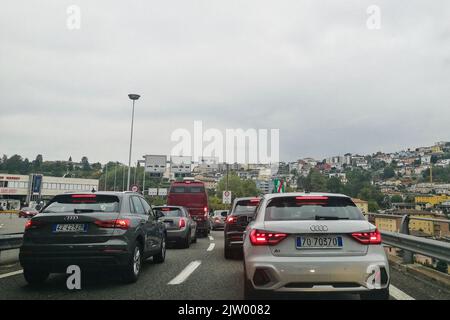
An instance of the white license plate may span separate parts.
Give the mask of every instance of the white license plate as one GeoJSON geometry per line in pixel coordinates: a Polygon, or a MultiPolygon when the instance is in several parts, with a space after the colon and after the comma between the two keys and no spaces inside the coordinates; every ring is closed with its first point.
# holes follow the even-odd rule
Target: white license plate
{"type": "Polygon", "coordinates": [[[343,248],[343,241],[341,236],[300,236],[296,238],[296,249],[315,248],[343,248]]]}
{"type": "Polygon", "coordinates": [[[86,230],[86,225],[84,224],[55,224],[53,227],[53,232],[85,232],[86,230]]]}

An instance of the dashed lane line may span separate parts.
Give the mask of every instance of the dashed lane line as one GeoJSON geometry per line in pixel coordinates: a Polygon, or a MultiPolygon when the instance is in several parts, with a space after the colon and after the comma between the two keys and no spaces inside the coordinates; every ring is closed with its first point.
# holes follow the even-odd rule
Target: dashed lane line
{"type": "Polygon", "coordinates": [[[397,300],[415,300],[415,299],[407,294],[396,287],[392,285],[390,285],[389,288],[389,292],[392,297],[397,300]]]}
{"type": "Polygon", "coordinates": [[[215,243],[211,243],[207,249],[207,251],[212,251],[214,249],[215,245],[215,243]]]}
{"type": "Polygon", "coordinates": [[[201,261],[197,260],[195,261],[193,261],[189,264],[174,278],[167,284],[169,285],[177,285],[182,283],[201,265],[201,261]]]}
{"type": "Polygon", "coordinates": [[[23,272],[23,270],[17,270],[19,271],[9,272],[11,273],[0,274],[0,279],[5,278],[16,275],[24,273],[23,272]]]}
{"type": "Polygon", "coordinates": [[[212,241],[214,241],[214,237],[210,236],[209,235],[209,240],[212,241]]]}

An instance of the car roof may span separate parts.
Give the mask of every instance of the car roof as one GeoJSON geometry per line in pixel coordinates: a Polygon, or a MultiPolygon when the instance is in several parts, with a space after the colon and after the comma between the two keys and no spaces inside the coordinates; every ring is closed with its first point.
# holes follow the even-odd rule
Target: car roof
{"type": "Polygon", "coordinates": [[[334,197],[351,198],[348,196],[343,194],[333,193],[313,192],[309,193],[303,192],[289,192],[287,193],[277,193],[266,194],[262,197],[268,200],[270,199],[284,197],[306,196],[321,196],[334,197]]]}
{"type": "Polygon", "coordinates": [[[256,199],[261,199],[261,197],[259,196],[254,196],[252,197],[245,197],[235,198],[235,201],[247,200],[256,199]]]}
{"type": "Polygon", "coordinates": [[[73,192],[61,193],[56,196],[58,196],[62,195],[83,194],[87,194],[106,195],[113,195],[117,196],[130,195],[135,195],[142,196],[142,194],[136,192],[128,191],[97,191],[95,192],[73,192]]]}
{"type": "Polygon", "coordinates": [[[169,205],[159,205],[157,206],[153,206],[153,209],[158,208],[173,208],[180,209],[184,208],[183,206],[169,205]]]}

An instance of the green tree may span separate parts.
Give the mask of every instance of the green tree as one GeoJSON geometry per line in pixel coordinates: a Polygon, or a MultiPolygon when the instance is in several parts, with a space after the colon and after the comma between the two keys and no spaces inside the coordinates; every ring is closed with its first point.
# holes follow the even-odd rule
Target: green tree
{"type": "Polygon", "coordinates": [[[395,177],[395,173],[394,169],[390,166],[386,167],[385,167],[383,171],[383,178],[385,179],[389,179],[395,177]]]}
{"type": "Polygon", "coordinates": [[[403,198],[399,195],[393,195],[390,199],[391,203],[399,203],[403,202],[403,198]]]}
{"type": "Polygon", "coordinates": [[[343,187],[342,183],[340,179],[336,177],[332,177],[328,179],[327,184],[327,190],[328,192],[337,193],[342,193],[343,189],[343,187]]]}
{"type": "MultiPolygon", "coordinates": [[[[228,183],[228,188],[232,193],[233,199],[237,197],[258,196],[259,192],[254,181],[252,180],[244,180],[242,179],[234,173],[229,174],[228,183]]],[[[218,183],[216,196],[219,198],[222,198],[222,192],[225,191],[226,185],[226,177],[223,177],[218,183]]]]}

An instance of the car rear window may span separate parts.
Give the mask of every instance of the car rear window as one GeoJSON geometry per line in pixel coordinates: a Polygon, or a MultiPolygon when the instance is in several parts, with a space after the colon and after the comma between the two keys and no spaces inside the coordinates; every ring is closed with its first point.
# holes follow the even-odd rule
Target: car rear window
{"type": "Polygon", "coordinates": [[[259,204],[260,199],[249,199],[247,200],[241,200],[237,201],[235,208],[234,206],[233,214],[242,214],[255,213],[256,209],[259,204]]]}
{"type": "Polygon", "coordinates": [[[155,213],[156,212],[160,212],[166,217],[182,217],[184,216],[182,210],[178,208],[154,208],[155,213]]]}
{"type": "Polygon", "coordinates": [[[172,187],[170,190],[171,193],[204,193],[205,191],[204,187],[202,186],[174,186],[176,187],[172,187]]]}
{"type": "Polygon", "coordinates": [[[119,212],[120,206],[119,208],[120,201],[118,197],[113,195],[80,194],[69,194],[67,195],[61,195],[54,197],[47,207],[44,208],[43,213],[78,213],[101,212],[119,212]]]}
{"type": "Polygon", "coordinates": [[[350,198],[340,197],[310,196],[301,196],[297,197],[284,197],[274,198],[269,201],[266,207],[265,214],[265,221],[292,220],[364,220],[364,217],[360,211],[352,201],[350,198]]]}

